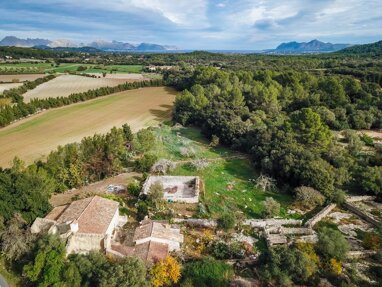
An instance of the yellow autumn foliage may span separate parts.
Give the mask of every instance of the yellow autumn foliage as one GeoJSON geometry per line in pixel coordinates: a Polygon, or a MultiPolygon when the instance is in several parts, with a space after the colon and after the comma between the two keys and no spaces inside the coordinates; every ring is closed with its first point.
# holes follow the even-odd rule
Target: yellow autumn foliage
{"type": "Polygon", "coordinates": [[[164,260],[159,261],[154,264],[150,271],[151,278],[151,282],[152,286],[157,287],[168,286],[179,281],[181,274],[181,266],[175,258],[171,256],[167,256],[164,260]]]}
{"type": "Polygon", "coordinates": [[[334,258],[331,258],[329,264],[330,262],[330,267],[332,272],[337,275],[340,275],[342,272],[342,265],[340,261],[338,261],[334,258]]]}

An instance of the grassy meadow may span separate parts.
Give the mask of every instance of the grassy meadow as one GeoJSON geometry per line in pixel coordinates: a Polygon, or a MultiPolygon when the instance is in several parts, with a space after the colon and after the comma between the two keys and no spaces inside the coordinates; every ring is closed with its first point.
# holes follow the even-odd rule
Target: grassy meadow
{"type": "Polygon", "coordinates": [[[262,209],[262,203],[266,197],[272,197],[282,205],[280,216],[285,217],[290,217],[287,213],[287,207],[292,203],[293,199],[290,195],[276,192],[265,192],[257,188],[250,179],[255,179],[260,175],[252,165],[249,159],[242,154],[234,152],[227,148],[221,146],[215,147],[210,147],[208,142],[203,136],[199,130],[195,128],[172,128],[165,126],[154,130],[158,141],[153,151],[160,158],[170,159],[178,162],[177,168],[170,173],[172,175],[196,175],[200,176],[203,182],[204,192],[201,199],[213,217],[217,217],[223,212],[236,210],[244,213],[247,217],[256,218],[260,217],[262,209]],[[200,158],[209,159],[209,166],[202,170],[197,170],[190,165],[191,160],[200,158]],[[182,151],[186,148],[193,150],[192,156],[182,156],[182,151]]]}

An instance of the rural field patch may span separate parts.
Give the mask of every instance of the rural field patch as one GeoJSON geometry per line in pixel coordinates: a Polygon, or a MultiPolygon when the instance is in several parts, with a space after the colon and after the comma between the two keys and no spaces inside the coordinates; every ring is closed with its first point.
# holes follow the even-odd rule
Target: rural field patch
{"type": "Polygon", "coordinates": [[[46,76],[45,74],[10,74],[8,75],[0,75],[0,82],[8,83],[14,81],[22,82],[27,81],[33,81],[39,78],[46,76]]]}
{"type": "Polygon", "coordinates": [[[126,74],[125,77],[115,78],[94,78],[82,76],[70,75],[63,75],[59,76],[52,80],[42,84],[24,94],[24,100],[26,103],[33,99],[40,99],[52,97],[53,98],[62,97],[66,97],[73,93],[78,93],[87,91],[91,89],[96,89],[102,87],[111,86],[116,86],[123,83],[136,81],[145,79],[142,77],[137,77],[137,75],[133,75],[129,80],[128,74],[126,74]]]}
{"type": "Polygon", "coordinates": [[[164,87],[150,87],[126,91],[84,102],[56,109],[52,109],[19,121],[0,130],[0,166],[10,166],[10,162],[16,156],[29,163],[39,159],[44,159],[50,151],[54,150],[57,146],[73,142],[79,142],[83,137],[92,135],[96,133],[107,133],[113,126],[120,127],[127,122],[134,131],[149,126],[154,126],[163,121],[171,118],[171,111],[176,92],[172,89],[164,87]]]}
{"type": "Polygon", "coordinates": [[[7,90],[18,87],[24,84],[20,83],[6,83],[4,84],[0,83],[0,94],[4,92],[6,90],[7,90]]]}

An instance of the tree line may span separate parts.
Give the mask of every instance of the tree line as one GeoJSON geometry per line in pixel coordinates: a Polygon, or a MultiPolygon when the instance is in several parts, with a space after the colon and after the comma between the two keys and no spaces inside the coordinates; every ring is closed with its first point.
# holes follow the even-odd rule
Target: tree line
{"type": "Polygon", "coordinates": [[[21,96],[29,90],[31,90],[35,88],[39,85],[49,81],[55,78],[55,76],[53,75],[49,75],[44,77],[36,79],[37,80],[31,81],[27,81],[23,83],[20,87],[16,87],[8,90],[5,90],[2,95],[0,95],[1,98],[9,98],[11,99],[13,103],[18,103],[23,102],[23,96],[21,96]]]}
{"type": "Polygon", "coordinates": [[[145,87],[160,86],[164,85],[161,79],[156,79],[154,80],[142,81],[138,82],[126,83],[113,87],[103,87],[85,92],[72,94],[67,97],[61,97],[53,98],[53,97],[42,99],[32,99],[29,103],[17,102],[17,104],[10,106],[5,106],[0,108],[0,128],[8,125],[14,121],[33,114],[42,110],[64,106],[79,102],[85,101],[123,91],[145,87]]]}

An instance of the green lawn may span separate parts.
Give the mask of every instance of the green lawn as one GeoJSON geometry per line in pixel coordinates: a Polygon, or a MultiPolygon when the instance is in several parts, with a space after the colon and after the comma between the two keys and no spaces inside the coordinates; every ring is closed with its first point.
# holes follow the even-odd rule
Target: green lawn
{"type": "Polygon", "coordinates": [[[292,203],[293,198],[289,195],[273,192],[264,192],[255,187],[249,180],[258,178],[259,174],[253,167],[249,159],[245,158],[242,154],[236,153],[225,147],[210,148],[206,140],[198,129],[194,128],[171,128],[166,126],[154,130],[157,137],[156,145],[153,152],[160,158],[165,158],[177,161],[188,161],[194,158],[205,158],[211,160],[210,164],[205,170],[198,171],[191,167],[189,163],[185,162],[181,164],[170,174],[175,175],[199,175],[203,181],[205,192],[201,199],[205,204],[213,217],[219,216],[222,212],[235,210],[241,210],[248,218],[259,218],[262,210],[262,203],[266,197],[272,197],[278,201],[282,206],[280,215],[284,217],[288,217],[286,210],[288,205],[292,203]],[[183,147],[191,148],[195,150],[195,156],[191,158],[182,156],[179,150],[183,147]],[[232,190],[227,189],[228,185],[233,186],[232,190]]]}

